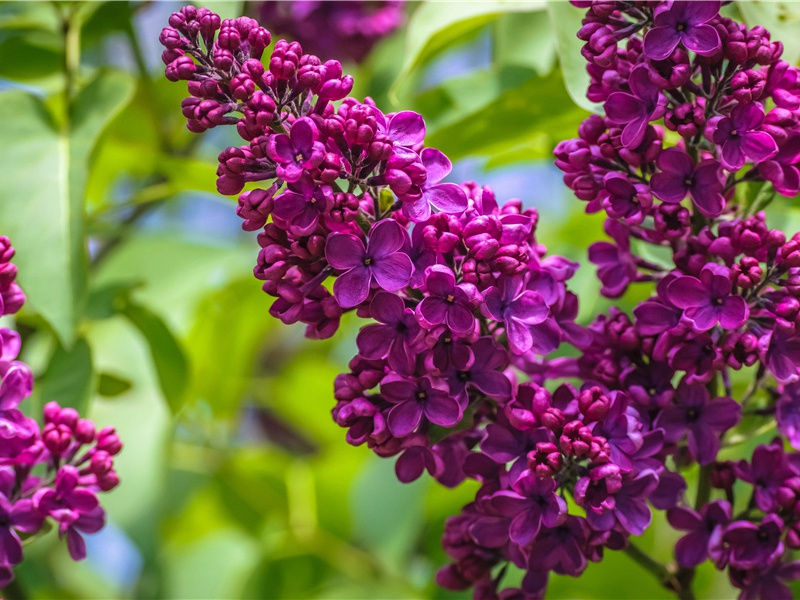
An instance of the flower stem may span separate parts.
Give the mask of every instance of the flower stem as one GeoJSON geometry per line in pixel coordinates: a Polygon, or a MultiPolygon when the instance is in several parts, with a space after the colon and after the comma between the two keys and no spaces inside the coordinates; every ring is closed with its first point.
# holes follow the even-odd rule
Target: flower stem
{"type": "Polygon", "coordinates": [[[681,571],[675,572],[655,559],[633,543],[632,542],[625,548],[624,552],[642,567],[649,572],[666,588],[674,592],[680,600],[694,600],[694,595],[691,586],[691,581],[694,571],[681,577],[681,571]]]}

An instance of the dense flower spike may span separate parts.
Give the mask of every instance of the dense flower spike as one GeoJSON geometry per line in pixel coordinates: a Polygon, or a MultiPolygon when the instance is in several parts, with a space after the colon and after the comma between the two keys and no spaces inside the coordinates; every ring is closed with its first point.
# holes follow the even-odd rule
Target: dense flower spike
{"type": "MultiPolygon", "coordinates": [[[[92,421],[81,418],[75,409],[61,407],[55,402],[46,403],[43,411],[44,427],[18,410],[18,405],[32,393],[33,377],[28,365],[16,359],[21,347],[19,333],[0,327],[0,522],[0,587],[7,585],[13,578],[13,566],[23,561],[23,541],[42,531],[47,521],[57,525],[59,537],[66,537],[69,553],[75,561],[86,557],[86,547],[81,533],[96,533],[105,524],[105,512],[99,504],[97,493],[115,488],[120,482],[113,468],[113,456],[120,452],[122,445],[113,428],[97,431],[92,421]]],[[[16,313],[26,300],[15,280],[17,269],[11,261],[14,251],[7,237],[0,236],[0,316],[16,313]]]]}
{"type": "MultiPolygon", "coordinates": [[[[791,196],[800,188],[800,71],[780,59],[782,47],[762,28],[749,29],[719,14],[720,2],[574,2],[588,10],[580,31],[592,83],[586,95],[605,109],[582,123],[578,138],[558,144],[555,162],[588,212],[606,212],[605,231],[614,241],[597,241],[588,249],[607,297],[618,298],[632,285],[650,285],[650,296],[628,314],[615,307],[585,328],[575,323],[578,298],[565,287],[578,265],[547,253],[536,239],[538,214],[514,199],[500,206],[489,188],[446,181],[452,166],[442,151],[426,147],[423,117],[410,111],[384,115],[372,100],[346,97],[354,83],[337,62],[306,54],[299,43],[279,40],[261,63],[271,34],[248,18],[221,21],[207,10],[184,7],[162,33],[167,78],[189,84],[183,113],[192,132],[233,123],[245,143],[219,154],[218,190],[238,195],[244,230],[261,230],[255,274],[274,301],[269,312],[286,323],[303,322],[309,337],[333,336],[345,311],[370,320],[357,335],[358,353],[335,382],[333,417],[352,444],[365,444],[382,457],[396,456],[397,477],[407,483],[427,472],[447,487],[471,478],[481,483],[474,501],[446,523],[443,543],[454,562],[438,574],[439,584],[454,589],[474,588],[476,598],[539,598],[545,591],[550,572],[577,576],[606,550],[627,550],[651,522],[653,509],[666,510],[670,524],[686,533],[675,548],[678,566],[657,572],[661,582],[681,597],[691,597],[692,567],[709,558],[747,598],[786,596],[786,583],[800,576],[786,549],[800,548],[800,459],[775,440],[738,463],[721,461],[719,451],[777,415],[778,430],[800,448],[800,334],[800,240],[768,228],[762,208],[775,191],[791,196]],[[520,588],[497,591],[510,564],[524,571],[520,588]],[[681,473],[699,463],[699,482],[687,482],[681,473]],[[660,246],[664,251],[640,256],[644,244],[660,246]],[[550,357],[561,344],[573,346],[573,352],[550,357]],[[738,488],[753,487],[750,504],[738,488]]],[[[57,498],[69,503],[69,473],[63,474],[57,498]]],[[[51,445],[62,443],[54,430],[51,445]]]]}

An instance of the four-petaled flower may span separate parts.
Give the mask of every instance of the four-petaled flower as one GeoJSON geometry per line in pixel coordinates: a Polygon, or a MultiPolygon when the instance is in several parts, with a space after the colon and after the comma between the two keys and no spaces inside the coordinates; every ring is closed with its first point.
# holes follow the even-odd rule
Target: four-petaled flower
{"type": "Polygon", "coordinates": [[[720,36],[714,27],[707,23],[719,14],[720,1],[675,0],[667,5],[660,6],[656,11],[654,19],[654,27],[644,35],[644,51],[647,57],[653,60],[663,60],[670,56],[680,42],[689,50],[701,55],[707,56],[716,53],[721,47],[720,36]]]}
{"type": "Polygon", "coordinates": [[[289,134],[276,134],[270,137],[267,146],[268,156],[278,165],[276,171],[278,176],[288,182],[294,182],[299,180],[305,171],[316,167],[324,160],[325,146],[317,140],[317,129],[312,120],[306,116],[296,120],[291,126],[289,134]]]}
{"type": "Polygon", "coordinates": [[[729,117],[722,117],[716,123],[716,128],[713,134],[713,140],[721,149],[721,158],[723,163],[727,168],[735,171],[742,167],[748,158],[757,163],[767,160],[778,152],[777,144],[770,134],[759,129],[764,119],[764,109],[756,103],[740,104],[733,109],[729,117]]]}
{"type": "Polygon", "coordinates": [[[344,271],[334,282],[334,294],[337,301],[344,309],[359,305],[368,297],[373,279],[379,287],[387,291],[397,291],[407,285],[413,271],[413,265],[408,255],[401,250],[408,240],[408,235],[405,229],[393,220],[381,220],[371,227],[366,245],[359,237],[345,233],[334,233],[329,236],[326,244],[325,253],[328,262],[333,268],[344,271]]]}
{"type": "Polygon", "coordinates": [[[614,92],[610,95],[604,105],[608,122],[623,126],[621,141],[626,148],[635,148],[641,144],[647,127],[650,121],[656,120],[665,114],[666,99],[658,86],[652,80],[649,68],[642,64],[634,68],[630,75],[629,82],[631,93],[625,92],[614,92]]]}
{"type": "Polygon", "coordinates": [[[694,204],[703,215],[713,218],[720,215],[726,203],[722,194],[723,185],[720,165],[715,159],[708,159],[697,164],[682,150],[675,148],[667,148],[660,153],[656,163],[660,170],[651,177],[650,186],[654,195],[663,201],[669,203],[679,203],[689,194],[694,204]]]}
{"type": "Polygon", "coordinates": [[[670,303],[684,310],[685,317],[690,320],[698,331],[707,331],[719,323],[726,330],[736,329],[745,323],[749,315],[749,307],[743,297],[732,293],[733,283],[729,268],[715,264],[707,264],[701,271],[699,279],[691,276],[679,276],[668,285],[666,295],[670,303]]]}
{"type": "Polygon", "coordinates": [[[504,323],[509,344],[514,353],[523,354],[532,348],[534,341],[528,326],[544,322],[550,311],[539,293],[524,289],[524,281],[520,278],[502,278],[498,286],[493,286],[485,291],[483,309],[486,315],[504,323]]]}

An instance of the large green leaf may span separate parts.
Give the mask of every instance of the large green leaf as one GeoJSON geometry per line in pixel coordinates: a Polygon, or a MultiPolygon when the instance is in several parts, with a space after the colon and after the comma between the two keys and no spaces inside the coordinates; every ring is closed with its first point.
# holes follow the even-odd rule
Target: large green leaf
{"type": "Polygon", "coordinates": [[[427,143],[442,150],[453,160],[470,155],[490,155],[507,151],[536,138],[538,146],[552,148],[557,141],[574,132],[585,113],[571,102],[564,91],[560,73],[556,71],[546,78],[533,77],[520,86],[506,91],[486,105],[456,121],[438,129],[428,136],[427,143]]]}
{"type": "Polygon", "coordinates": [[[13,90],[0,93],[0,138],[9,142],[0,146],[0,162],[5,170],[0,196],[0,232],[10,236],[16,248],[21,283],[32,305],[52,326],[65,346],[72,345],[86,289],[86,250],[82,222],[84,191],[88,173],[88,160],[100,133],[131,97],[134,84],[130,76],[119,72],[107,72],[99,75],[76,96],[69,126],[57,126],[40,99],[26,92],[13,90]]]}
{"type": "Polygon", "coordinates": [[[182,347],[161,317],[143,305],[131,302],[123,309],[123,313],[129,320],[141,333],[147,342],[162,391],[171,410],[175,413],[179,411],[182,406],[188,381],[189,364],[182,347]]]}
{"type": "Polygon", "coordinates": [[[555,50],[553,30],[550,26],[549,16],[546,11],[537,11],[519,14],[503,14],[497,21],[493,32],[495,41],[495,61],[501,65],[513,65],[533,68],[541,76],[547,75],[553,67],[555,59],[555,50]]]}
{"type": "Polygon", "coordinates": [[[391,91],[396,93],[398,89],[415,70],[427,59],[441,51],[449,45],[467,34],[492,21],[503,13],[532,11],[543,8],[544,4],[543,0],[496,0],[481,2],[428,2],[419,4],[410,19],[407,27],[405,56],[402,68],[391,91]]]}
{"type": "Polygon", "coordinates": [[[583,42],[577,38],[577,33],[581,26],[584,11],[565,1],[548,0],[548,9],[551,19],[551,26],[555,35],[557,54],[567,91],[574,102],[589,111],[598,112],[598,105],[589,101],[586,97],[586,93],[590,80],[589,76],[586,70],[586,62],[580,52],[583,42]]]}
{"type": "Polygon", "coordinates": [[[782,42],[784,49],[783,57],[792,64],[796,64],[800,58],[800,38],[797,34],[800,23],[800,6],[797,2],[753,0],[736,3],[747,25],[751,27],[758,25],[765,27],[770,31],[772,40],[782,42]]]}
{"type": "Polygon", "coordinates": [[[65,348],[61,345],[57,346],[51,357],[46,371],[37,383],[37,388],[42,404],[52,401],[56,401],[61,405],[76,408],[84,417],[92,389],[93,379],[92,357],[90,347],[84,338],[79,338],[69,349],[65,348]]]}

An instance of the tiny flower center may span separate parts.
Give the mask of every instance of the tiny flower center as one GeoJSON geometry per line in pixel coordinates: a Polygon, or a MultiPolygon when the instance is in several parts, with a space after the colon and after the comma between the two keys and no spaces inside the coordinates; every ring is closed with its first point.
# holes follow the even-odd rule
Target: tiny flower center
{"type": "Polygon", "coordinates": [[[653,386],[651,386],[647,388],[647,390],[648,394],[652,396],[656,394],[657,391],[655,387],[653,386]]]}
{"type": "Polygon", "coordinates": [[[697,419],[699,415],[699,413],[696,408],[689,408],[686,413],[686,416],[688,420],[693,421],[697,419]]]}
{"type": "Polygon", "coordinates": [[[445,299],[446,301],[447,302],[452,304],[454,301],[454,295],[452,294],[448,294],[445,299]]]}
{"type": "Polygon", "coordinates": [[[468,371],[459,371],[457,375],[458,379],[463,382],[469,380],[470,378],[470,372],[468,371]]]}
{"type": "Polygon", "coordinates": [[[423,391],[419,391],[416,393],[416,397],[418,401],[425,401],[427,398],[427,393],[423,391]]]}
{"type": "Polygon", "coordinates": [[[304,156],[301,152],[297,152],[294,157],[296,162],[301,162],[303,159],[304,161],[304,156]]]}
{"type": "Polygon", "coordinates": [[[690,177],[688,177],[684,179],[684,185],[687,187],[692,187],[694,182],[693,181],[690,177]]]}
{"type": "Polygon", "coordinates": [[[768,537],[767,533],[763,531],[759,531],[757,534],[757,538],[762,541],[763,541],[769,538],[768,537]]]}
{"type": "Polygon", "coordinates": [[[684,23],[678,23],[676,26],[676,31],[681,32],[685,31],[686,29],[686,24],[684,23]]]}
{"type": "Polygon", "coordinates": [[[738,137],[739,135],[739,134],[738,130],[734,129],[732,130],[731,130],[729,135],[732,137],[738,137]]]}
{"type": "Polygon", "coordinates": [[[443,343],[446,344],[451,344],[453,340],[451,336],[447,336],[443,338],[443,343]]]}
{"type": "Polygon", "coordinates": [[[723,299],[719,297],[712,299],[712,304],[716,306],[721,306],[723,303],[723,299]]]}
{"type": "Polygon", "coordinates": [[[365,266],[369,266],[373,263],[373,259],[370,257],[365,257],[363,260],[363,265],[365,266]]]}

